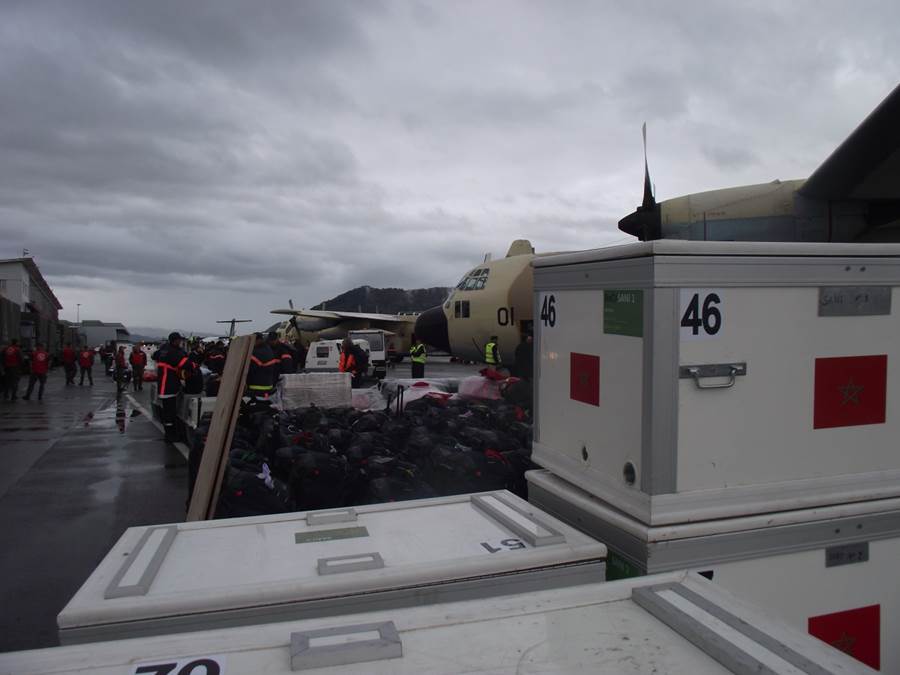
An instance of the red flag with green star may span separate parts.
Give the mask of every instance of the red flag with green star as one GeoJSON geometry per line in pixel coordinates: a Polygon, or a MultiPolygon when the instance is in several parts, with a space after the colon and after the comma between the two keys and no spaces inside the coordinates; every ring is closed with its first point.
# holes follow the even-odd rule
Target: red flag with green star
{"type": "Polygon", "coordinates": [[[599,406],[600,396],[600,356],[575,353],[570,354],[570,398],[594,406],[599,406]]]}
{"type": "Polygon", "coordinates": [[[815,360],[814,407],[814,429],[885,423],[886,412],[887,355],[877,355],[819,358],[815,360]]]}
{"type": "Polygon", "coordinates": [[[880,670],[880,605],[872,605],[864,607],[831,613],[826,615],[815,616],[808,619],[808,632],[812,635],[853,657],[876,670],[880,670]]]}

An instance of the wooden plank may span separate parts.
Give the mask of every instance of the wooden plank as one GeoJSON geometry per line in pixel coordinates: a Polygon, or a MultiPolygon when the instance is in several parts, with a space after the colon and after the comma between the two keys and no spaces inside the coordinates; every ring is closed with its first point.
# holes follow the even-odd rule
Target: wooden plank
{"type": "Polygon", "coordinates": [[[242,336],[232,340],[229,347],[214,411],[202,458],[187,515],[187,521],[211,519],[214,514],[238,415],[254,340],[253,336],[242,336]]]}

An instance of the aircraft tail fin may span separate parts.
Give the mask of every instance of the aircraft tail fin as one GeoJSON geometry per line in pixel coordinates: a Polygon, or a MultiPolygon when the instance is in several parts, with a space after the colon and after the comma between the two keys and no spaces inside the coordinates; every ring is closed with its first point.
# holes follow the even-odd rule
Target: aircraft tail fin
{"type": "Polygon", "coordinates": [[[529,240],[521,239],[512,242],[506,256],[507,258],[520,255],[529,255],[534,253],[534,248],[529,240]]]}

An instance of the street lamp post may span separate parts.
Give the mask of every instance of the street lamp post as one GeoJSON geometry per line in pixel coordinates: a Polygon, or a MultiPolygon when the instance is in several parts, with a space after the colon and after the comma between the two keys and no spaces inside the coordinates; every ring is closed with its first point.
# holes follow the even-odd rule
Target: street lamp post
{"type": "Polygon", "coordinates": [[[77,303],[76,308],[77,306],[76,324],[80,324],[80,304],[82,303],[77,303]]]}

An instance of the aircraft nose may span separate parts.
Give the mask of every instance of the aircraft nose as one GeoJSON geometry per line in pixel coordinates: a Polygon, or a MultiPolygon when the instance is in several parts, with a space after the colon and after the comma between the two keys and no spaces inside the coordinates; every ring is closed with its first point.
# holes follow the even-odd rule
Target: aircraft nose
{"type": "Polygon", "coordinates": [[[423,312],[417,317],[415,325],[415,335],[426,344],[442,351],[451,352],[449,341],[448,325],[446,316],[442,306],[435,306],[423,312]]]}

